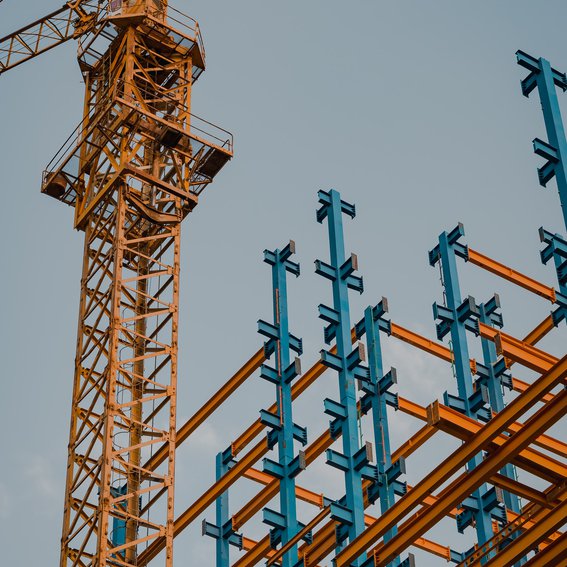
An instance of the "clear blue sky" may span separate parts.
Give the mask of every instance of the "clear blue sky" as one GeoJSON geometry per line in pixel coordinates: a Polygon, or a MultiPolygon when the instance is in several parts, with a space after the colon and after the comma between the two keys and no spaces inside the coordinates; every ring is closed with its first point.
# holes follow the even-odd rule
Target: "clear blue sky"
{"type": "MultiPolygon", "coordinates": [[[[236,154],[184,225],[182,279],[179,414],[180,424],[260,346],[255,320],[271,318],[270,273],[261,261],[261,252],[295,238],[303,277],[290,283],[292,331],[305,339],[304,369],[310,367],[322,345],[322,326],[316,315],[316,304],[329,301],[331,287],[313,273],[313,259],[327,259],[326,230],[315,222],[316,190],[334,187],[359,208],[356,220],[346,224],[348,248],[358,254],[367,292],[352,301],[353,319],[358,319],[363,307],[387,295],[393,320],[434,337],[431,304],[441,296],[437,272],[428,266],[427,254],[440,232],[463,221],[470,246],[554,286],[554,270],[539,263],[538,227],[564,232],[554,181],[546,191],[538,186],[536,168],[542,162],[531,152],[531,139],[545,136],[537,95],[525,100],[518,85],[525,72],[514,63],[517,48],[549,59],[556,68],[567,72],[566,5],[561,0],[435,1],[325,0],[270,2],[257,0],[177,1],[171,4],[199,20],[206,44],[208,69],[194,87],[193,112],[235,133],[236,154]]],[[[75,59],[75,46],[72,42],[0,77],[0,168],[4,198],[0,218],[4,265],[0,282],[2,306],[0,425],[0,542],[3,563],[15,567],[54,565],[58,562],[83,234],[72,231],[72,210],[39,193],[41,171],[80,120],[83,84],[75,59]]],[[[214,480],[214,454],[228,445],[273,399],[273,390],[255,377],[198,436],[179,449],[176,508],[179,513],[214,480]]],[[[398,367],[400,392],[426,405],[454,387],[450,368],[391,340],[385,345],[387,364],[398,367]]],[[[520,337],[550,312],[546,303],[467,266],[462,268],[462,291],[482,300],[500,291],[508,331],[520,337]]],[[[321,399],[335,392],[336,377],[330,372],[296,405],[297,422],[308,425],[312,440],[327,426],[321,399]]],[[[0,6],[0,37],[58,7],[62,0],[3,1],[0,6]]],[[[177,567],[213,566],[214,542],[200,537],[200,521],[176,540],[177,567]]],[[[335,497],[342,492],[341,479],[321,464],[302,475],[302,484],[335,497]]],[[[454,444],[442,438],[423,455],[408,460],[408,479],[413,482],[432,466],[429,456],[446,454],[454,444]]],[[[471,544],[471,534],[458,535],[453,521],[446,522],[430,536],[461,551],[471,544]]],[[[398,444],[420,425],[400,415],[392,415],[394,441],[398,444]]],[[[566,331],[562,328],[544,345],[560,354],[566,331]]],[[[233,499],[234,508],[257,488],[244,481],[233,499]]],[[[418,553],[418,566],[439,565],[439,560],[418,553]]],[[[244,533],[256,538],[263,527],[255,520],[244,533]]],[[[314,511],[301,507],[303,521],[314,511]]]]}

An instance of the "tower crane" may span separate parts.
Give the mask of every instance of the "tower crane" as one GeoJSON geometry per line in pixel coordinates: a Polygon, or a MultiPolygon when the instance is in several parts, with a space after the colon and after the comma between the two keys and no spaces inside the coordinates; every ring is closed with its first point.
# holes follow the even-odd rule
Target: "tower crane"
{"type": "Polygon", "coordinates": [[[74,227],[85,234],[68,456],[60,566],[134,567],[142,553],[158,536],[165,541],[163,565],[172,567],[173,543],[180,233],[182,220],[194,209],[203,191],[233,155],[232,134],[191,114],[191,88],[205,68],[205,52],[198,23],[167,4],[166,0],[70,0],[57,10],[0,40],[0,74],[72,39],[78,42],[78,63],[85,83],[83,119],[43,172],[41,192],[74,208],[74,227]]]}

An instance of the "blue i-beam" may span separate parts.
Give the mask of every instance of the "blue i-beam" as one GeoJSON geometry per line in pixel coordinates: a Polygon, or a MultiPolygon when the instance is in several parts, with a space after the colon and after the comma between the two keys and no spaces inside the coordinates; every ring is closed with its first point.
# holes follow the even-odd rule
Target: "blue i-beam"
{"type": "MultiPolygon", "coordinates": [[[[359,443],[358,414],[355,382],[357,378],[368,380],[368,369],[361,366],[364,356],[364,350],[361,343],[353,349],[351,337],[350,314],[348,292],[349,288],[363,293],[363,279],[353,274],[357,269],[357,258],[353,253],[347,260],[345,256],[342,214],[355,218],[355,206],[341,200],[340,194],[335,190],[318,192],[320,207],[317,211],[317,222],[322,223],[327,218],[330,252],[330,265],[317,259],[315,272],[332,281],[333,307],[319,305],[319,316],[328,323],[324,333],[326,343],[336,340],[336,355],[326,350],[321,351],[322,363],[338,372],[340,401],[325,400],[325,412],[333,417],[332,428],[342,430],[343,453],[329,449],[327,453],[327,463],[344,472],[346,489],[345,499],[331,504],[331,516],[341,524],[337,532],[337,546],[341,546],[347,537],[351,541],[364,531],[364,508],[362,486],[362,477],[376,479],[376,468],[369,465],[371,449],[369,443],[361,448],[359,443]]],[[[367,554],[362,554],[352,565],[358,567],[364,560],[367,554]]]]}
{"type": "MultiPolygon", "coordinates": [[[[236,533],[233,529],[232,521],[230,517],[229,504],[229,492],[227,490],[218,497],[215,502],[216,518],[216,525],[203,520],[202,527],[202,535],[207,535],[216,539],[216,567],[230,567],[230,545],[242,550],[243,544],[243,539],[241,534],[236,533]]],[[[226,450],[217,454],[216,459],[216,480],[219,481],[229,470],[235,463],[232,452],[232,447],[229,446],[226,450]]]]}
{"type": "MultiPolygon", "coordinates": [[[[304,454],[300,451],[298,455],[294,455],[294,438],[304,445],[307,443],[307,430],[293,423],[291,383],[301,372],[299,358],[291,360],[290,351],[294,351],[298,356],[302,355],[302,341],[289,332],[286,272],[299,276],[300,266],[289,259],[295,252],[295,243],[291,241],[285,248],[272,251],[264,250],[264,261],[272,267],[273,301],[273,324],[260,320],[258,324],[259,333],[268,338],[265,349],[268,356],[275,355],[275,368],[262,364],[260,376],[276,385],[277,411],[273,414],[265,410],[261,411],[261,421],[270,428],[268,435],[268,445],[273,448],[277,442],[279,461],[274,461],[266,458],[263,462],[263,470],[278,478],[280,485],[280,512],[265,508],[263,511],[263,521],[271,526],[270,539],[273,548],[280,542],[283,546],[299,532],[296,507],[295,477],[305,466],[304,454]]],[[[297,544],[282,556],[281,567],[291,567],[298,562],[297,544]]]]}
{"type": "MultiPolygon", "coordinates": [[[[440,340],[449,333],[451,337],[454,367],[458,390],[458,397],[446,394],[445,403],[475,419],[482,418],[485,411],[485,391],[481,388],[474,391],[466,333],[467,327],[472,327],[471,316],[478,316],[478,308],[470,296],[464,303],[461,299],[456,260],[456,256],[467,258],[468,249],[457,241],[464,235],[463,225],[459,224],[451,233],[443,232],[439,237],[438,245],[429,252],[429,262],[433,266],[440,261],[446,300],[446,305],[433,304],[434,318],[440,321],[437,325],[437,335],[440,340]]],[[[463,531],[468,525],[475,524],[479,546],[483,544],[493,537],[491,512],[498,504],[494,487],[490,491],[484,483],[463,504],[464,512],[457,517],[457,524],[459,531],[463,531]]],[[[482,462],[482,454],[476,454],[467,465],[468,470],[475,468],[482,462]]]]}
{"type": "Polygon", "coordinates": [[[567,310],[567,242],[561,235],[552,233],[542,228],[539,231],[540,241],[546,245],[540,254],[542,262],[546,264],[553,258],[559,287],[559,292],[555,291],[555,301],[558,306],[552,313],[552,317],[555,327],[566,318],[567,310]]]}
{"type": "Polygon", "coordinates": [[[527,97],[537,87],[541,103],[548,140],[548,143],[537,138],[533,140],[534,152],[545,159],[546,163],[537,170],[540,184],[545,187],[548,181],[555,176],[559,193],[565,226],[567,226],[567,143],[556,90],[557,86],[563,91],[567,90],[567,76],[551,67],[550,62],[542,58],[537,59],[521,51],[516,51],[518,64],[528,70],[529,74],[521,83],[522,93],[527,97]]]}
{"type": "MultiPolygon", "coordinates": [[[[363,324],[365,333],[368,354],[369,382],[361,382],[361,388],[365,393],[360,405],[365,405],[368,397],[372,411],[378,480],[377,484],[380,506],[382,514],[395,504],[394,480],[405,471],[405,462],[402,456],[392,467],[389,427],[387,411],[387,393],[390,387],[397,383],[397,374],[394,367],[384,376],[382,353],[380,338],[380,328],[385,326],[389,335],[391,331],[390,321],[383,319],[388,310],[387,300],[384,297],[376,307],[367,307],[364,312],[363,324]]],[[[384,541],[388,541],[397,534],[397,526],[393,526],[384,536],[384,541]]],[[[389,563],[389,567],[398,567],[401,560],[397,557],[389,563]]],[[[358,336],[359,323],[356,328],[358,336]]]]}
{"type": "MultiPolygon", "coordinates": [[[[506,379],[511,387],[511,377],[506,372],[505,362],[503,358],[498,359],[496,348],[493,342],[485,338],[481,338],[484,365],[477,383],[487,386],[490,405],[493,412],[497,413],[503,410],[505,406],[503,391],[503,379],[506,379]]],[[[503,328],[503,320],[499,310],[500,306],[499,297],[496,293],[488,302],[478,305],[479,320],[484,324],[499,328],[503,328]]],[[[521,514],[521,506],[519,497],[511,492],[502,490],[502,494],[505,507],[517,514],[521,514]]],[[[508,463],[499,471],[503,475],[514,480],[517,478],[514,464],[508,463]]],[[[522,557],[515,565],[523,565],[527,560],[522,557]]],[[[510,539],[516,539],[520,534],[517,532],[510,534],[510,539]]]]}

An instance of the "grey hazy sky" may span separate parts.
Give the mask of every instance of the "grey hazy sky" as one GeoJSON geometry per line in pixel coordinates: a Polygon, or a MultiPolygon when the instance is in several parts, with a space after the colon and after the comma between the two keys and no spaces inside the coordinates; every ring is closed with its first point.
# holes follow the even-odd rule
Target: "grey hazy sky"
{"type": "MultiPolygon", "coordinates": [[[[289,284],[292,331],[305,339],[304,369],[310,367],[322,345],[322,325],[316,316],[316,304],[330,301],[330,285],[313,273],[313,259],[327,259],[326,229],[315,222],[316,190],[334,187],[359,208],[356,220],[346,222],[348,250],[358,253],[366,290],[362,297],[352,297],[352,318],[358,320],[364,307],[387,295],[393,320],[434,337],[431,305],[441,295],[437,272],[428,266],[427,254],[440,232],[463,221],[470,246],[554,286],[554,270],[539,263],[538,227],[564,232],[554,181],[546,191],[538,186],[536,168],[541,162],[531,151],[531,139],[546,136],[536,94],[529,101],[521,95],[519,82],[526,74],[514,61],[517,48],[549,59],[556,68],[567,71],[565,28],[567,6],[562,0],[394,1],[364,0],[342,1],[179,0],[171,3],[200,21],[206,45],[208,69],[195,86],[192,111],[235,134],[236,157],[218,177],[184,225],[182,279],[179,415],[180,424],[260,346],[255,320],[271,317],[270,271],[261,261],[261,252],[295,238],[303,275],[289,284]]],[[[72,210],[39,193],[41,171],[80,120],[83,84],[75,59],[75,44],[70,43],[0,77],[0,167],[4,200],[0,212],[4,265],[0,282],[2,306],[0,425],[0,532],[1,564],[20,567],[56,565],[58,559],[83,235],[72,230],[72,210]]],[[[274,391],[254,376],[219,414],[178,451],[176,511],[180,512],[214,480],[214,454],[227,446],[273,399],[274,391]]],[[[401,344],[385,338],[386,364],[398,367],[400,392],[426,405],[454,386],[449,367],[401,344]]],[[[500,291],[507,331],[520,337],[550,312],[547,303],[462,264],[462,292],[483,300],[500,291]]],[[[295,405],[296,422],[308,425],[312,440],[327,426],[321,399],[336,392],[336,375],[330,372],[295,405]]],[[[58,7],[62,0],[5,0],[0,7],[0,37],[58,7]]],[[[201,538],[199,522],[176,540],[176,567],[205,567],[214,564],[214,541],[201,538]]],[[[424,452],[408,459],[408,479],[414,483],[456,444],[440,435],[424,452]]],[[[319,462],[300,477],[302,485],[338,498],[343,491],[341,478],[319,462]]],[[[463,552],[471,544],[473,534],[458,535],[453,521],[447,521],[430,536],[463,552]]],[[[390,414],[394,447],[421,425],[404,416],[390,414]]],[[[233,511],[258,488],[243,480],[233,498],[233,511]]],[[[566,336],[563,328],[543,344],[559,355],[566,336]]],[[[416,552],[419,566],[439,565],[441,560],[416,552]]],[[[254,520],[244,534],[258,538],[263,527],[254,520]]],[[[302,520],[308,520],[315,511],[301,506],[302,520]]]]}

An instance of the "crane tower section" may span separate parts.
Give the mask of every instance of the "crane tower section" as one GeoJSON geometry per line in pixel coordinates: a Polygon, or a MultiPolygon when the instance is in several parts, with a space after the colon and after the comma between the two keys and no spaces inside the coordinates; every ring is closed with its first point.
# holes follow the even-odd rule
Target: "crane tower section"
{"type": "Polygon", "coordinates": [[[83,120],[43,173],[42,192],[74,207],[75,227],[84,232],[85,238],[60,566],[135,566],[141,552],[158,537],[165,538],[164,566],[172,567],[175,447],[180,234],[181,222],[196,205],[201,193],[232,155],[232,135],[191,114],[191,87],[205,67],[205,56],[198,23],[158,0],[127,1],[113,0],[103,6],[96,26],[80,38],[78,60],[86,85],[83,120]]]}

